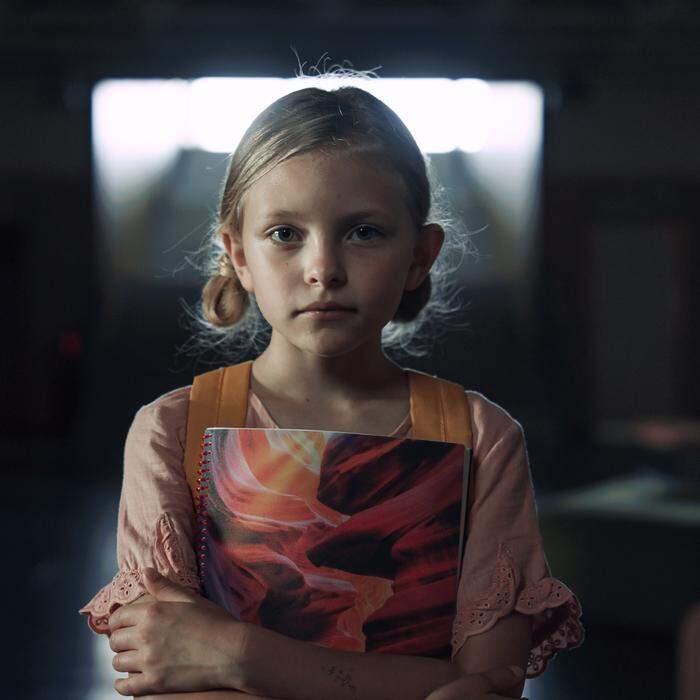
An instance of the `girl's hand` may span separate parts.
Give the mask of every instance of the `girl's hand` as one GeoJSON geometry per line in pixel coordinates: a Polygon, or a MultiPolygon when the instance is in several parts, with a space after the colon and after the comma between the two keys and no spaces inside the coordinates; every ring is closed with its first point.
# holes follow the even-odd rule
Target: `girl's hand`
{"type": "Polygon", "coordinates": [[[484,672],[466,675],[440,687],[429,694],[425,700],[511,700],[512,696],[500,695],[499,691],[507,692],[522,681],[524,674],[522,669],[513,666],[495,668],[484,672]],[[519,673],[514,673],[514,668],[518,668],[519,673]]]}
{"type": "Polygon", "coordinates": [[[144,581],[150,596],[146,602],[117,609],[109,618],[109,641],[111,649],[116,652],[112,664],[116,671],[129,673],[129,677],[115,680],[115,688],[122,696],[139,696],[169,692],[193,692],[225,688],[229,679],[235,676],[235,668],[242,655],[245,635],[248,625],[238,621],[222,608],[189,589],[161,576],[153,569],[145,569],[144,581]]]}

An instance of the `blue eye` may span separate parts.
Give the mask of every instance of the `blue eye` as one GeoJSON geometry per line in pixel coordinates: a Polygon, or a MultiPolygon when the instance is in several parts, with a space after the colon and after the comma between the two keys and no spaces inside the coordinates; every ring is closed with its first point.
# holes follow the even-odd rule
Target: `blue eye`
{"type": "MultiPolygon", "coordinates": [[[[362,230],[375,232],[376,236],[371,236],[370,238],[364,237],[359,238],[360,241],[368,241],[375,237],[382,237],[384,234],[373,226],[361,225],[356,228],[352,233],[362,230]]],[[[283,240],[272,238],[275,233],[282,231],[293,232],[293,229],[286,227],[280,227],[270,232],[269,236],[276,245],[285,245],[283,244],[292,242],[292,239],[283,239],[283,240]]]]}
{"type": "MultiPolygon", "coordinates": [[[[362,229],[366,230],[373,231],[378,234],[379,234],[379,237],[383,236],[383,233],[377,229],[371,226],[370,226],[363,225],[358,227],[355,231],[358,231],[362,229]]],[[[361,238],[360,240],[366,241],[367,240],[371,240],[366,238],[361,238]]]]}
{"type": "MultiPolygon", "coordinates": [[[[272,237],[276,232],[281,231],[289,231],[293,230],[287,227],[280,227],[270,232],[269,237],[272,237]]],[[[284,240],[280,242],[274,239],[273,238],[273,242],[279,245],[281,243],[283,244],[289,242],[291,241],[284,240]]]]}

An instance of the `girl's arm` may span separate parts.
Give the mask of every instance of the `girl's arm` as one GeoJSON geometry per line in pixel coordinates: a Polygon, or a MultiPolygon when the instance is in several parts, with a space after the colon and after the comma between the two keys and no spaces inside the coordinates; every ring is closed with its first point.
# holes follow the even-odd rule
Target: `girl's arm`
{"type": "MultiPolygon", "coordinates": [[[[238,699],[253,700],[276,700],[278,699],[260,695],[252,695],[239,690],[227,689],[215,690],[197,692],[171,693],[165,693],[153,695],[139,696],[139,700],[234,700],[238,699]]],[[[124,607],[128,606],[141,604],[155,599],[151,594],[144,594],[124,607]]],[[[127,676],[131,677],[132,673],[127,676]]]]}
{"type": "MultiPolygon", "coordinates": [[[[484,632],[468,637],[453,660],[464,675],[479,673],[497,667],[515,665],[525,670],[527,669],[532,637],[532,616],[514,611],[499,619],[493,627],[484,632]]],[[[525,678],[507,692],[499,691],[500,694],[515,698],[521,697],[525,683],[525,678]]]]}
{"type": "MultiPolygon", "coordinates": [[[[467,638],[453,662],[418,656],[336,651],[287,637],[261,627],[250,627],[243,663],[243,676],[232,673],[229,679],[231,688],[202,692],[149,695],[145,698],[163,700],[274,700],[281,698],[292,700],[323,700],[327,698],[386,698],[387,688],[391,689],[390,697],[423,700],[434,690],[460,677],[514,664],[526,669],[531,643],[532,617],[514,612],[502,618],[489,630],[467,638]]],[[[509,697],[520,698],[524,685],[524,679],[507,691],[499,691],[509,697]]]]}
{"type": "MultiPolygon", "coordinates": [[[[513,664],[526,670],[531,641],[532,617],[515,612],[501,619],[488,631],[469,637],[452,662],[427,657],[366,652],[342,652],[292,639],[261,627],[252,628],[244,665],[245,678],[232,677],[230,683],[251,693],[291,700],[316,700],[352,698],[367,700],[384,700],[388,697],[404,700],[424,700],[432,691],[461,677],[513,664]]],[[[520,699],[524,685],[524,679],[502,694],[520,699]]]]}
{"type": "Polygon", "coordinates": [[[107,620],[114,608],[136,601],[147,592],[142,576],[144,568],[151,566],[169,578],[198,591],[197,563],[193,545],[193,525],[195,521],[193,501],[183,468],[183,447],[189,392],[186,387],[169,393],[142,407],[136,412],[128,431],[124,448],[123,473],[117,523],[117,573],[79,612],[88,617],[88,623],[93,633],[106,634],[108,630],[107,620]]]}
{"type": "Polygon", "coordinates": [[[202,692],[171,693],[143,696],[139,696],[138,700],[239,700],[277,700],[277,699],[259,695],[253,695],[236,690],[211,690],[202,692]]]}
{"type": "MultiPolygon", "coordinates": [[[[229,689],[218,689],[206,691],[177,693],[166,693],[143,696],[139,696],[139,700],[235,700],[239,699],[252,700],[278,700],[278,699],[260,695],[253,695],[239,690],[229,689]]],[[[129,606],[142,604],[146,602],[155,600],[153,596],[147,593],[141,596],[137,599],[125,605],[125,607],[129,606]]],[[[132,676],[129,672],[128,677],[132,676]]]]}
{"type": "MultiPolygon", "coordinates": [[[[248,693],[290,700],[323,700],[361,697],[365,700],[386,700],[387,696],[404,700],[424,700],[432,691],[465,675],[514,664],[526,670],[531,644],[532,617],[516,612],[499,619],[489,630],[468,638],[452,662],[428,657],[367,652],[349,652],[333,650],[317,645],[293,639],[259,626],[249,627],[240,675],[232,670],[229,680],[230,687],[242,689],[248,693]]],[[[508,697],[520,698],[524,680],[508,690],[508,697]]]]}
{"type": "Polygon", "coordinates": [[[232,688],[240,688],[248,693],[288,700],[341,700],[345,698],[361,698],[365,700],[385,700],[389,697],[404,700],[423,700],[435,689],[459,678],[463,675],[458,665],[447,660],[418,656],[368,652],[350,652],[334,650],[310,643],[297,640],[259,626],[252,626],[249,631],[241,666],[243,670],[239,675],[232,664],[228,684],[232,688]]]}

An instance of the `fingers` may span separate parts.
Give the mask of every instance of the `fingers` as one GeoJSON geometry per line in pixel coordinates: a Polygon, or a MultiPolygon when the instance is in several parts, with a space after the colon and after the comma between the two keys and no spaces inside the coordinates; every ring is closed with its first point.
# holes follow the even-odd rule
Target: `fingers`
{"type": "Polygon", "coordinates": [[[108,627],[111,635],[112,634],[121,627],[128,626],[132,624],[129,620],[131,610],[123,606],[113,612],[108,619],[108,627]]]}
{"type": "Polygon", "coordinates": [[[112,660],[112,665],[115,670],[121,673],[128,673],[130,678],[132,673],[141,673],[142,671],[141,665],[138,656],[138,651],[126,651],[115,655],[112,660]]]}
{"type": "Polygon", "coordinates": [[[134,636],[132,630],[135,628],[123,628],[113,632],[109,637],[109,645],[113,652],[119,652],[138,649],[138,647],[134,639],[134,636]]]}
{"type": "Polygon", "coordinates": [[[156,602],[156,598],[150,594],[143,594],[138,598],[115,609],[108,618],[109,635],[110,634],[121,627],[127,627],[133,625],[136,620],[138,620],[144,606],[146,603],[156,602]]]}

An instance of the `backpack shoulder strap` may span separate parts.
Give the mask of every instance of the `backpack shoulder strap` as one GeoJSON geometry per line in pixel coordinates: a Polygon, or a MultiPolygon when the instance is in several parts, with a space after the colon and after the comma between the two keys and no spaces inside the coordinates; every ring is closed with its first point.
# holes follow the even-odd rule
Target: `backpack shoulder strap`
{"type": "Polygon", "coordinates": [[[475,494],[474,487],[475,472],[473,460],[471,413],[467,394],[460,384],[415,370],[407,370],[409,374],[412,429],[413,438],[458,443],[464,444],[468,452],[465,466],[468,471],[466,513],[470,513],[475,494]]]}
{"type": "Polygon", "coordinates": [[[471,419],[467,394],[460,384],[415,370],[405,370],[409,373],[410,391],[410,407],[414,438],[459,443],[471,449],[472,441],[471,419]]]}
{"type": "Polygon", "coordinates": [[[234,365],[220,368],[195,376],[189,395],[184,465],[187,481],[193,496],[197,495],[197,484],[203,433],[209,427],[241,427],[245,425],[252,360],[234,365]]]}
{"type": "MultiPolygon", "coordinates": [[[[202,437],[206,427],[241,427],[245,425],[252,360],[197,375],[194,379],[189,398],[184,464],[187,480],[194,498],[197,494],[202,437]]],[[[470,412],[467,396],[462,385],[420,371],[407,369],[410,389],[410,410],[413,438],[461,443],[471,450],[472,438],[470,412]]]]}

